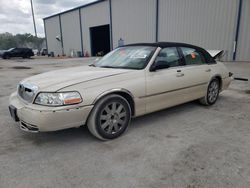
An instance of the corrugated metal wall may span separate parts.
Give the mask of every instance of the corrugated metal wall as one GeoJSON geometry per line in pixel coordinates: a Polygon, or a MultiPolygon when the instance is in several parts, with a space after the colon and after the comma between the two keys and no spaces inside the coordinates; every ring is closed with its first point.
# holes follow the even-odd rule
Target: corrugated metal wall
{"type": "Polygon", "coordinates": [[[156,0],[112,0],[112,17],[113,39],[113,46],[114,48],[118,46],[118,41],[121,37],[126,44],[138,42],[155,42],[156,9],[156,0]]]}
{"type": "Polygon", "coordinates": [[[242,9],[241,20],[239,34],[238,46],[237,50],[236,59],[238,61],[249,61],[250,59],[250,0],[243,0],[242,9]]]}
{"type": "Polygon", "coordinates": [[[198,45],[207,49],[221,49],[226,51],[225,60],[232,60],[233,52],[233,48],[236,25],[236,18],[238,7],[238,1],[234,0],[159,0],[159,41],[170,41],[185,42],[193,44],[198,45]]]}
{"type": "MultiPolygon", "coordinates": [[[[226,53],[224,60],[233,60],[234,40],[235,40],[239,0],[159,0],[158,41],[171,41],[191,43],[208,49],[223,49],[226,53]]],[[[91,53],[90,36],[89,28],[95,26],[110,24],[110,3],[111,1],[112,30],[113,48],[118,47],[118,41],[121,37],[126,44],[140,42],[156,42],[156,4],[157,0],[107,0],[84,7],[80,8],[82,26],[79,19],[79,9],[77,9],[60,14],[64,47],[64,51],[68,56],[72,49],[82,51],[81,40],[83,43],[83,49],[91,53]],[[80,34],[80,27],[82,27],[82,37],[80,34]]],[[[250,24],[249,20],[250,16],[250,0],[242,0],[243,2],[236,60],[241,61],[250,60],[250,55],[249,51],[250,47],[250,24]]],[[[60,34],[59,16],[57,15],[44,20],[49,53],[52,51],[57,55],[62,53],[61,44],[54,38],[60,34]]]]}
{"type": "Polygon", "coordinates": [[[46,19],[44,23],[45,23],[46,34],[48,50],[49,53],[53,51],[55,55],[61,55],[62,53],[61,43],[60,42],[56,40],[56,36],[60,36],[60,31],[59,16],[56,16],[49,19],[46,19]]]}
{"type": "Polygon", "coordinates": [[[76,53],[78,51],[82,51],[81,49],[80,30],[79,11],[80,10],[73,10],[75,11],[68,12],[64,14],[61,15],[61,21],[62,33],[64,48],[64,54],[68,56],[72,55],[71,54],[71,52],[73,49],[76,53]]]}
{"type": "Polygon", "coordinates": [[[90,32],[89,28],[91,27],[103,25],[110,24],[109,9],[109,3],[108,1],[104,1],[97,4],[92,5],[87,7],[81,8],[81,12],[82,28],[83,46],[84,52],[86,49],[89,53],[89,55],[91,51],[90,42],[90,32]]]}

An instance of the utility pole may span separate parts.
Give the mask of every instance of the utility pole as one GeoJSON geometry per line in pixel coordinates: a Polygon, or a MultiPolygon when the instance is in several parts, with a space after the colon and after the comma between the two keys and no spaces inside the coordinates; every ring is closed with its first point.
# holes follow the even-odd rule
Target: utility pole
{"type": "Polygon", "coordinates": [[[31,4],[32,15],[33,19],[33,23],[34,27],[35,35],[37,38],[37,33],[36,28],[35,19],[34,15],[33,4],[32,0],[30,0],[31,4]]]}

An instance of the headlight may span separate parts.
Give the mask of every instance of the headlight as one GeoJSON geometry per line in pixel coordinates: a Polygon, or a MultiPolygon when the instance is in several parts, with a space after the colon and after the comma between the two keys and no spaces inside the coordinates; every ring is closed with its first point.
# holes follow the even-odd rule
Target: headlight
{"type": "Polygon", "coordinates": [[[77,104],[82,102],[82,99],[79,93],[77,92],[64,92],[60,93],[39,93],[35,100],[35,104],[51,106],[59,106],[68,105],[77,104]]]}

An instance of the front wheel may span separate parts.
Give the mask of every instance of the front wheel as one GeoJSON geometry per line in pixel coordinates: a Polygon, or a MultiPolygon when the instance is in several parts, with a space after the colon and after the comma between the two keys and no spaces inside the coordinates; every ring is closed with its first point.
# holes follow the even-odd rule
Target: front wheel
{"type": "Polygon", "coordinates": [[[10,59],[10,56],[9,55],[5,55],[4,54],[3,59],[10,59]]]}
{"type": "Polygon", "coordinates": [[[218,79],[213,79],[209,84],[207,89],[207,93],[206,96],[205,96],[198,101],[201,103],[201,104],[209,106],[209,105],[213,105],[217,100],[219,95],[220,89],[220,84],[218,79]]]}
{"type": "Polygon", "coordinates": [[[129,104],[126,99],[119,95],[113,94],[111,95],[105,96],[105,97],[97,102],[88,119],[87,125],[90,132],[96,137],[102,140],[107,140],[116,138],[123,134],[127,129],[131,119],[131,109],[129,104]]]}

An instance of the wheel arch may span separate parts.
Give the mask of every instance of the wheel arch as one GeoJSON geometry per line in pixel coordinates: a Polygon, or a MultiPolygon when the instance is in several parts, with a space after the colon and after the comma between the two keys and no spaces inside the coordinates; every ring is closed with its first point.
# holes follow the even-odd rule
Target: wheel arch
{"type": "Polygon", "coordinates": [[[5,54],[4,52],[2,56],[5,60],[7,57],[11,57],[9,53],[8,52],[5,52],[5,54]]]}
{"type": "Polygon", "coordinates": [[[134,98],[133,94],[129,91],[125,89],[121,88],[116,88],[118,89],[114,89],[108,90],[102,93],[96,97],[93,103],[94,105],[100,100],[108,95],[112,94],[116,94],[121,96],[126,99],[130,106],[132,115],[133,117],[135,114],[135,107],[134,98]]]}
{"type": "Polygon", "coordinates": [[[214,75],[211,79],[209,83],[214,79],[218,79],[219,80],[219,84],[220,92],[222,90],[222,86],[223,82],[222,84],[222,79],[221,75],[217,74],[215,75],[214,75]]]}

